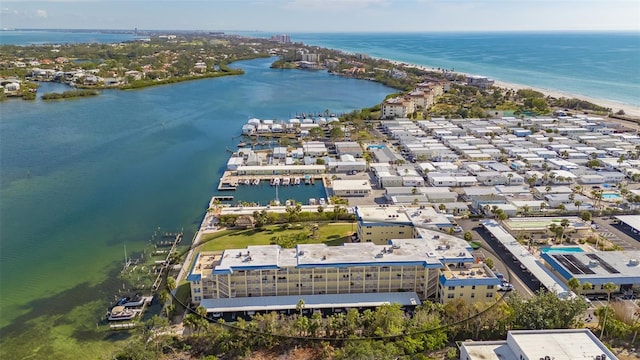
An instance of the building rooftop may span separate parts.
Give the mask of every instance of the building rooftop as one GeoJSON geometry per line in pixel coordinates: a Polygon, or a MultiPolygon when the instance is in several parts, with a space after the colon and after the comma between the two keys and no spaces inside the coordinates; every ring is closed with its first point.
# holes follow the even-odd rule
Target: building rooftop
{"type": "Polygon", "coordinates": [[[214,313],[248,311],[266,311],[295,310],[300,300],[304,301],[304,309],[323,309],[361,307],[377,307],[386,304],[390,304],[397,303],[404,306],[416,306],[421,304],[418,295],[414,292],[396,292],[392,293],[341,294],[303,295],[250,297],[236,298],[204,299],[201,301],[200,305],[206,308],[208,313],[214,313]]]}
{"type": "Polygon", "coordinates": [[[600,251],[572,252],[569,254],[549,251],[541,254],[542,258],[567,280],[573,277],[579,279],[582,283],[588,282],[594,285],[600,285],[609,282],[620,285],[625,284],[640,284],[640,251],[612,251],[608,252],[600,251]]]}
{"type": "Polygon", "coordinates": [[[518,261],[550,291],[554,292],[559,297],[563,298],[573,296],[568,287],[545,267],[541,262],[530,253],[526,247],[522,245],[512,236],[505,230],[494,220],[483,220],[482,224],[491,234],[497,241],[501,243],[508,252],[518,261]]]}
{"type": "Polygon", "coordinates": [[[617,360],[616,356],[587,329],[560,329],[556,330],[510,330],[505,341],[465,341],[460,344],[461,351],[467,354],[469,360],[518,360],[523,358],[528,359],[579,360],[594,360],[599,358],[603,360],[617,360]]]}
{"type": "Polygon", "coordinates": [[[332,187],[334,191],[358,190],[370,190],[372,189],[371,185],[368,180],[332,180],[332,187]]]}

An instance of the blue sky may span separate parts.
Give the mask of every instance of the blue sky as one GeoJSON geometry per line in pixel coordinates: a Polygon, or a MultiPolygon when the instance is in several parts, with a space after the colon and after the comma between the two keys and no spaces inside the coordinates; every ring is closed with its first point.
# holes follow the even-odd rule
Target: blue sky
{"type": "Polygon", "coordinates": [[[241,31],[290,32],[358,32],[417,31],[489,31],[628,30],[640,31],[640,0],[376,0],[216,0],[200,1],[158,0],[47,0],[43,1],[17,0],[1,0],[0,5],[0,27],[8,28],[168,29],[241,31]]]}

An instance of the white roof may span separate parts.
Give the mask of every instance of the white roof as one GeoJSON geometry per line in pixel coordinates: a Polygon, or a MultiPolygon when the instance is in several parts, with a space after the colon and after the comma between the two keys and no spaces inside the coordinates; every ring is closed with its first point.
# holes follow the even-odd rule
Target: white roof
{"type": "Polygon", "coordinates": [[[553,292],[560,297],[570,297],[572,293],[567,286],[554,275],[538,260],[528,251],[526,247],[522,245],[512,236],[505,230],[494,220],[483,220],[482,224],[499,242],[503,244],[506,249],[540,281],[548,290],[553,292]]]}
{"type": "Polygon", "coordinates": [[[250,311],[264,311],[295,310],[300,299],[304,302],[304,308],[311,309],[322,309],[358,307],[376,307],[385,304],[390,304],[397,303],[404,306],[416,306],[421,304],[418,295],[414,292],[395,292],[393,293],[340,294],[306,295],[274,296],[248,297],[240,298],[205,299],[199,304],[206,308],[208,312],[212,313],[227,312],[250,311]]]}
{"type": "Polygon", "coordinates": [[[625,223],[635,229],[639,231],[640,231],[640,215],[624,215],[620,216],[616,216],[617,219],[625,223]]]}

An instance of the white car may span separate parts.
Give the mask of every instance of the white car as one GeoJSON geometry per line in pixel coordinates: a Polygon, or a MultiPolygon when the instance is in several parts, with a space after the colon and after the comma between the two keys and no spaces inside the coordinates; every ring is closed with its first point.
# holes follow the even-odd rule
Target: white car
{"type": "Polygon", "coordinates": [[[500,285],[498,285],[498,291],[512,291],[513,289],[513,285],[509,283],[505,282],[504,282],[500,285]]]}

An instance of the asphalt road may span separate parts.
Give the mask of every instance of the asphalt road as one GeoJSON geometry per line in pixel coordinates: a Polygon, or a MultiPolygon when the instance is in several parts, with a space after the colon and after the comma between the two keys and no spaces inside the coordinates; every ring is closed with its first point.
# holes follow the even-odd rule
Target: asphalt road
{"type": "Polygon", "coordinates": [[[514,286],[514,290],[518,291],[525,296],[531,296],[540,289],[541,285],[534,276],[522,269],[519,262],[514,260],[510,252],[502,247],[499,242],[493,239],[488,231],[483,228],[479,221],[475,221],[472,219],[461,219],[456,222],[462,227],[464,231],[471,231],[473,235],[474,241],[480,241],[483,247],[494,254],[485,254],[494,260],[494,265],[498,270],[504,274],[506,279],[514,286]]]}

